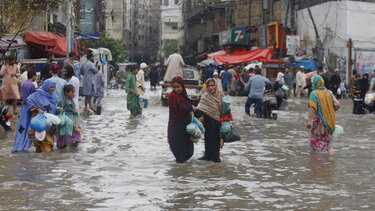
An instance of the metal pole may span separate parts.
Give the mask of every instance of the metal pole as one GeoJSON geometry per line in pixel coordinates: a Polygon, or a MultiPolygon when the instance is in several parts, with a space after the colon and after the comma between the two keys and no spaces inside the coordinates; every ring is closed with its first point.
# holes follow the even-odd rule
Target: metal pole
{"type": "MultiPolygon", "coordinates": [[[[281,44],[281,46],[279,46],[279,60],[281,60],[282,52],[284,44],[285,34],[286,34],[287,22],[289,14],[289,10],[291,2],[290,0],[288,2],[288,4],[286,14],[286,15],[284,23],[281,44]]],[[[282,70],[281,69],[281,63],[279,63],[278,67],[278,71],[282,70]]]]}
{"type": "Polygon", "coordinates": [[[71,46],[72,28],[72,16],[71,12],[72,8],[72,0],[68,0],[67,3],[66,12],[67,16],[66,33],[66,47],[67,45],[66,57],[69,58],[69,54],[71,51],[71,46]]]}
{"type": "Polygon", "coordinates": [[[316,37],[316,46],[315,44],[317,61],[318,66],[322,65],[323,58],[324,54],[323,53],[325,52],[322,52],[323,48],[321,40],[313,17],[309,6],[307,5],[306,0],[303,0],[304,3],[307,8],[309,15],[313,24],[316,37]]]}

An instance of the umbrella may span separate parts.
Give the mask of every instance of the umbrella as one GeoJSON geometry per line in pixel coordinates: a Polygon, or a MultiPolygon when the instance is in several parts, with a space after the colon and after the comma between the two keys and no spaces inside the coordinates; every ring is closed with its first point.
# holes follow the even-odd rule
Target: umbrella
{"type": "Polygon", "coordinates": [[[209,65],[214,63],[215,61],[212,59],[207,59],[200,62],[201,65],[205,64],[203,65],[209,65]]]}

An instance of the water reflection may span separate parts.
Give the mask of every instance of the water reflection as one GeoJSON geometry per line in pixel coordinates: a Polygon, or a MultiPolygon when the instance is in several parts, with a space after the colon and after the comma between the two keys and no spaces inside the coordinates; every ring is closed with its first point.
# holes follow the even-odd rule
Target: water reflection
{"type": "Polygon", "coordinates": [[[335,164],[334,158],[324,153],[310,153],[309,160],[307,167],[309,169],[308,174],[307,174],[305,179],[307,183],[310,183],[325,184],[329,185],[334,183],[334,180],[331,178],[334,176],[335,164]]]}

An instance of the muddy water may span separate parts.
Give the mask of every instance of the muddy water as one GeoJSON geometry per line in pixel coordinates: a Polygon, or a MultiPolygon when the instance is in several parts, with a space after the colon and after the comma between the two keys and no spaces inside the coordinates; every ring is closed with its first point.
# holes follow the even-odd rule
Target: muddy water
{"type": "Polygon", "coordinates": [[[278,121],[259,119],[245,116],[243,106],[247,98],[233,98],[234,124],[242,136],[242,141],[225,145],[221,153],[222,163],[217,164],[196,160],[203,154],[203,142],[196,144],[193,158],[184,164],[176,164],[168,146],[166,137],[168,117],[168,108],[161,106],[158,92],[153,93],[149,107],[141,118],[130,121],[126,109],[126,102],[122,92],[112,92],[111,96],[105,99],[102,116],[92,116],[85,120],[84,142],[76,149],[67,149],[46,154],[29,153],[11,154],[10,150],[13,144],[14,133],[5,134],[0,128],[0,210],[167,210],[199,208],[201,210],[272,210],[276,209],[289,210],[299,209],[368,210],[375,210],[375,170],[373,163],[375,156],[375,129],[374,125],[375,116],[354,116],[350,114],[352,107],[350,99],[342,101],[342,108],[337,115],[337,123],[345,128],[345,132],[334,145],[335,154],[332,158],[325,154],[310,154],[308,146],[308,132],[305,127],[306,117],[306,101],[298,100],[291,102],[287,110],[280,112],[278,121]]]}

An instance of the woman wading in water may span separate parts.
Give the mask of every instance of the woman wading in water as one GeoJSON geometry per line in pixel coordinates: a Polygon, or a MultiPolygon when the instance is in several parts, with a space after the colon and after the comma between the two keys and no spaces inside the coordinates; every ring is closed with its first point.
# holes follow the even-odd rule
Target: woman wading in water
{"type": "Polygon", "coordinates": [[[329,155],[333,155],[333,150],[331,141],[333,133],[336,128],[336,121],[335,112],[340,108],[340,104],[331,92],[325,88],[323,78],[320,76],[314,76],[312,84],[312,88],[313,90],[309,97],[309,101],[308,103],[310,109],[308,115],[307,126],[310,130],[310,143],[311,151],[328,151],[329,155]]]}

